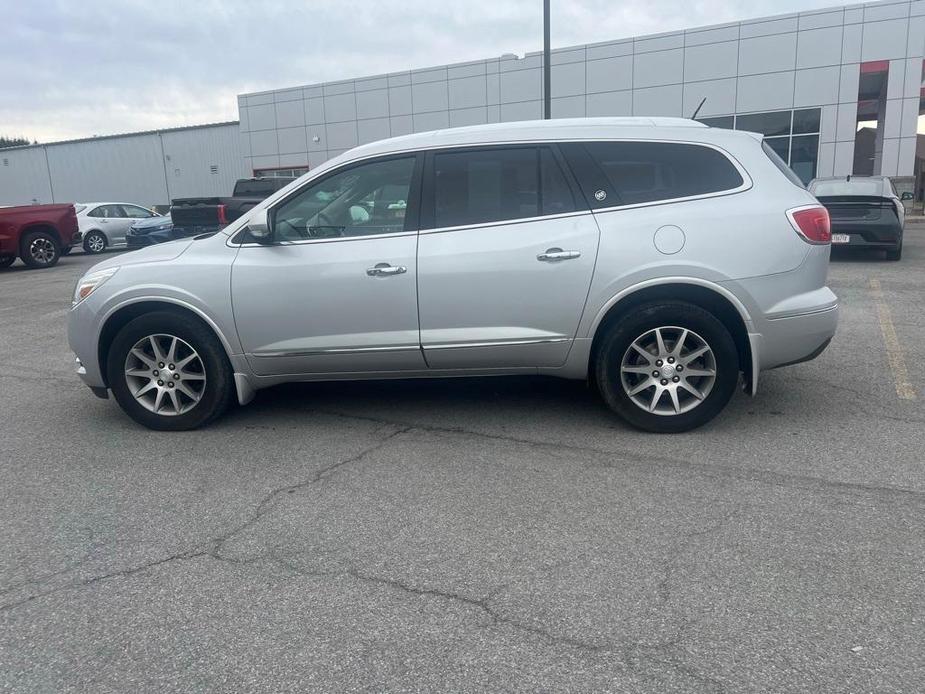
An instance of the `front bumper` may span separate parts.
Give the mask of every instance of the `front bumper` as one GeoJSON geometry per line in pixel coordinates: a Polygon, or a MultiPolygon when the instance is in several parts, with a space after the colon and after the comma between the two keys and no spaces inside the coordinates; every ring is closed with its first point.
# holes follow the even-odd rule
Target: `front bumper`
{"type": "Polygon", "coordinates": [[[106,390],[105,378],[101,372],[97,350],[95,323],[95,318],[88,304],[95,297],[91,296],[83,302],[71,309],[68,315],[68,340],[71,351],[75,354],[76,372],[80,379],[97,394],[99,389],[106,390]]]}
{"type": "Polygon", "coordinates": [[[96,396],[102,399],[108,399],[109,395],[108,388],[104,386],[99,386],[93,385],[88,381],[86,368],[81,361],[79,357],[75,357],[76,367],[76,372],[78,375],[96,396]]]}

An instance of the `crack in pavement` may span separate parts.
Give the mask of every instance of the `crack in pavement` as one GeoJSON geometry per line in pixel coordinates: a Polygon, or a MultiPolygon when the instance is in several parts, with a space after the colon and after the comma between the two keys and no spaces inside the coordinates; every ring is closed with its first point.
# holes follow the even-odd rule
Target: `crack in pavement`
{"type": "MultiPolygon", "coordinates": [[[[224,556],[221,551],[226,543],[237,535],[254,526],[272,509],[273,503],[281,494],[291,493],[321,481],[343,467],[359,461],[382,448],[399,435],[408,431],[411,427],[403,427],[391,432],[380,441],[347,458],[332,463],[317,470],[305,480],[275,488],[265,495],[257,505],[253,513],[248,519],[225,532],[189,549],[138,565],[94,576],[75,582],[69,582],[46,591],[29,595],[19,600],[0,605],[0,612],[4,612],[37,599],[62,591],[85,587],[114,578],[130,576],[152,568],[180,560],[188,560],[208,556],[220,561],[239,564],[246,564],[251,562],[224,556]]],[[[98,547],[92,547],[85,556],[70,566],[18,584],[0,589],[0,597],[30,586],[41,585],[55,578],[71,572],[88,562],[98,547]]]]}
{"type": "Polygon", "coordinates": [[[552,646],[570,648],[589,654],[615,654],[627,668],[645,674],[643,668],[647,663],[668,667],[702,684],[708,685],[715,691],[723,691],[722,683],[698,670],[682,659],[682,654],[691,655],[680,646],[689,624],[683,623],[674,635],[662,642],[651,643],[642,641],[629,644],[591,641],[553,632],[546,628],[506,615],[492,604],[492,598],[507,586],[500,586],[483,597],[475,597],[446,589],[416,586],[402,580],[363,572],[353,567],[340,571],[318,570],[306,570],[278,556],[273,556],[274,561],[285,569],[300,576],[327,580],[348,577],[360,583],[383,587],[416,597],[444,599],[473,609],[490,619],[482,628],[507,626],[519,632],[534,636],[552,646]]]}
{"type": "Polygon", "coordinates": [[[910,499],[917,503],[925,500],[925,491],[895,486],[870,485],[862,483],[835,481],[813,476],[695,462],[686,459],[660,455],[632,455],[623,450],[609,450],[574,444],[542,441],[509,435],[484,432],[459,427],[422,424],[343,412],[334,410],[310,409],[313,413],[345,419],[378,423],[383,425],[404,426],[408,430],[469,436],[551,450],[607,456],[608,461],[599,465],[587,465],[588,469],[598,467],[602,468],[631,467],[653,474],[659,473],[667,467],[687,471],[693,470],[709,476],[761,483],[767,485],[852,493],[864,493],[884,496],[893,501],[900,499],[910,499]]]}

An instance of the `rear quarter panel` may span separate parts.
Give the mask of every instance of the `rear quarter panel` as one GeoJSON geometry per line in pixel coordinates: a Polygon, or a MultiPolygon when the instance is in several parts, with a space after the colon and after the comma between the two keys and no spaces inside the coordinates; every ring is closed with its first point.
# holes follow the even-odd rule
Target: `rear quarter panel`
{"type": "MultiPolygon", "coordinates": [[[[589,335],[612,300],[632,288],[654,283],[686,281],[718,289],[730,280],[784,273],[798,268],[806,257],[810,247],[801,241],[790,226],[784,210],[795,205],[782,200],[779,205],[769,201],[754,187],[747,191],[730,195],[643,207],[619,209],[596,213],[601,232],[600,249],[589,296],[589,307],[579,333],[589,335]],[[665,233],[670,238],[683,237],[683,245],[679,250],[661,241],[665,233]]],[[[757,308],[749,297],[738,297],[750,314],[757,308]]]]}

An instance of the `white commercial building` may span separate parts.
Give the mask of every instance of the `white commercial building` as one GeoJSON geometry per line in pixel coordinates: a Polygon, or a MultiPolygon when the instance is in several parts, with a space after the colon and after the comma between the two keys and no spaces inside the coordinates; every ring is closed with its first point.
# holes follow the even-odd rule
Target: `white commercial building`
{"type": "MultiPolygon", "coordinates": [[[[627,115],[691,117],[700,106],[698,118],[712,125],[759,131],[804,180],[817,176],[878,173],[898,178],[899,186],[921,192],[920,160],[917,151],[925,50],[925,0],[904,0],[848,6],[558,49],[552,52],[552,117],[627,115]]],[[[227,157],[219,161],[213,144],[191,147],[183,167],[159,160],[157,147],[149,147],[146,159],[115,152],[130,147],[130,136],[84,141],[52,155],[61,144],[0,151],[0,158],[31,152],[19,170],[27,182],[12,183],[7,167],[0,166],[0,205],[37,199],[118,198],[155,202],[182,195],[230,194],[232,179],[239,175],[288,175],[301,173],[358,144],[398,135],[454,126],[542,118],[542,53],[532,53],[310,85],[238,96],[239,138],[227,137],[227,157]],[[57,185],[41,187],[38,181],[43,172],[57,185]],[[47,174],[40,156],[43,148],[49,154],[47,174]],[[113,175],[106,163],[125,161],[113,175]],[[182,186],[172,179],[185,176],[190,171],[182,186]],[[218,174],[204,173],[217,164],[218,174]]],[[[192,140],[209,137],[205,128],[184,130],[192,140]]],[[[136,137],[165,138],[167,132],[136,137]]]]}

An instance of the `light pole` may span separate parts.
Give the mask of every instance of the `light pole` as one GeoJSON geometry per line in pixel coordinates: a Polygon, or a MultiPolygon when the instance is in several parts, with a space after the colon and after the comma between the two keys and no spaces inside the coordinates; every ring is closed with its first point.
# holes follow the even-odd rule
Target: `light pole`
{"type": "Polygon", "coordinates": [[[543,77],[544,119],[551,119],[551,77],[550,54],[550,0],[543,0],[544,6],[544,42],[543,77]]]}

